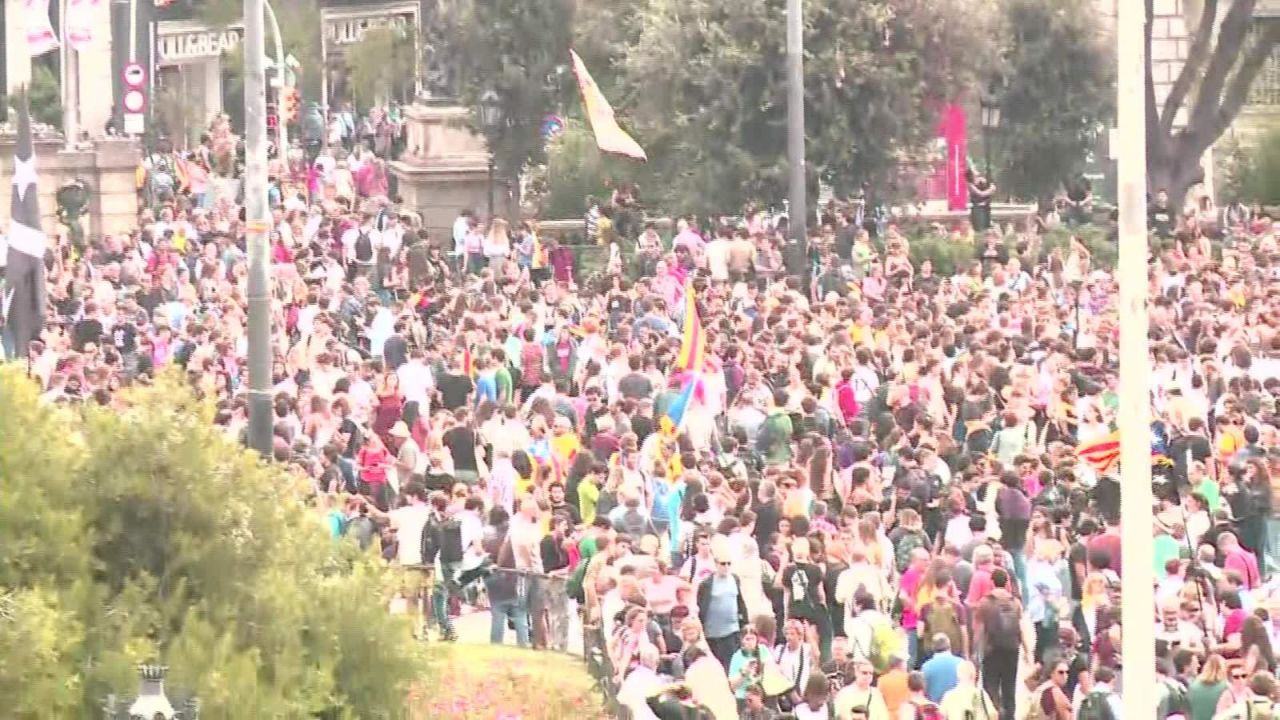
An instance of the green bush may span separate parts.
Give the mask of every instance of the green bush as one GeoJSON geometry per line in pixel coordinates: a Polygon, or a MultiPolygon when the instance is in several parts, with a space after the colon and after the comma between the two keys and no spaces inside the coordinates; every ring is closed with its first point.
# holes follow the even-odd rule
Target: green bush
{"type": "Polygon", "coordinates": [[[1056,248],[1061,248],[1064,256],[1069,246],[1069,240],[1072,235],[1078,236],[1091,253],[1093,268],[1110,270],[1115,268],[1118,260],[1118,244],[1112,240],[1109,229],[1095,225],[1085,225],[1072,228],[1058,226],[1049,231],[1041,238],[1041,262],[1056,248]]]}
{"type": "Polygon", "coordinates": [[[917,269],[925,259],[932,261],[935,273],[945,276],[954,275],[958,271],[966,268],[975,256],[975,249],[972,243],[954,241],[945,235],[930,232],[921,235],[910,240],[909,253],[913,264],[917,269]]]}
{"type": "Polygon", "coordinates": [[[265,464],[212,425],[212,406],[196,402],[175,374],[121,393],[121,408],[45,403],[22,369],[11,365],[0,369],[0,551],[0,690],[7,718],[94,718],[107,693],[131,694],[137,686],[136,664],[157,661],[170,666],[173,693],[195,691],[208,718],[403,717],[412,683],[421,682],[427,666],[404,618],[389,616],[385,604],[386,565],[327,535],[320,511],[305,504],[303,484],[282,466],[265,464]]]}

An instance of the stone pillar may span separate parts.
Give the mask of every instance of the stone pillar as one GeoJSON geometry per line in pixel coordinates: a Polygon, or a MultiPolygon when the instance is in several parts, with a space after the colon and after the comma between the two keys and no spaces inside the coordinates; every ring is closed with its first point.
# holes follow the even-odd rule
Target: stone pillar
{"type": "MultiPolygon", "coordinates": [[[[138,210],[135,174],[141,155],[139,141],[131,139],[100,140],[90,149],[66,151],[60,135],[38,137],[35,141],[39,202],[44,230],[51,233],[55,230],[57,205],[55,193],[62,185],[74,179],[83,179],[90,187],[90,201],[82,221],[87,237],[91,239],[107,233],[119,233],[134,230],[138,210]]],[[[0,185],[10,186],[13,168],[14,135],[0,137],[0,185]]]]}
{"type": "MultiPolygon", "coordinates": [[[[406,150],[401,159],[390,164],[390,171],[397,178],[398,191],[406,207],[419,213],[434,242],[444,247],[451,247],[451,228],[454,219],[462,209],[472,209],[482,214],[486,211],[489,191],[489,155],[483,138],[468,128],[469,112],[465,107],[449,104],[419,102],[405,108],[406,150]]],[[[518,219],[518,207],[511,197],[507,183],[495,178],[495,213],[512,220],[518,219]]]]}
{"type": "Polygon", "coordinates": [[[112,57],[112,45],[115,41],[111,35],[111,2],[105,0],[94,6],[94,35],[92,43],[78,53],[78,84],[80,116],[80,131],[88,133],[91,138],[101,137],[111,114],[114,84],[112,57]]]}

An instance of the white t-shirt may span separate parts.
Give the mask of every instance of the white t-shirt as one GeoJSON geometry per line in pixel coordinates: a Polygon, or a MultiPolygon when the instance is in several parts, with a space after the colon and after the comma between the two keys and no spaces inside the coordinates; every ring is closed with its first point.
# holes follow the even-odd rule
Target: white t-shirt
{"type": "Polygon", "coordinates": [[[434,380],[430,367],[419,361],[411,360],[396,370],[399,379],[401,390],[406,401],[418,401],[420,413],[426,414],[429,412],[429,398],[434,386],[434,380]]]}
{"type": "Polygon", "coordinates": [[[397,559],[402,566],[422,565],[421,546],[421,536],[430,516],[431,508],[425,505],[407,505],[390,511],[388,515],[397,533],[398,549],[397,559]]]}

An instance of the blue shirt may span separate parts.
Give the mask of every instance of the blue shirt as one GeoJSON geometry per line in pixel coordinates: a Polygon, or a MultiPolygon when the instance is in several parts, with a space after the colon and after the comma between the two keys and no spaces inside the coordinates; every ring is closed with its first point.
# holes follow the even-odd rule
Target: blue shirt
{"type": "Polygon", "coordinates": [[[475,382],[476,396],[475,401],[477,406],[486,399],[497,403],[497,390],[496,377],[495,373],[486,371],[477,375],[475,382]]]}
{"type": "Polygon", "coordinates": [[[704,630],[707,638],[714,639],[727,637],[739,631],[737,599],[738,592],[736,579],[732,575],[724,577],[715,574],[711,577],[710,600],[706,611],[707,622],[704,630]]]}
{"type": "Polygon", "coordinates": [[[948,651],[933,655],[921,668],[925,683],[925,692],[930,701],[939,703],[945,693],[957,686],[958,682],[957,669],[962,659],[948,651]]]}

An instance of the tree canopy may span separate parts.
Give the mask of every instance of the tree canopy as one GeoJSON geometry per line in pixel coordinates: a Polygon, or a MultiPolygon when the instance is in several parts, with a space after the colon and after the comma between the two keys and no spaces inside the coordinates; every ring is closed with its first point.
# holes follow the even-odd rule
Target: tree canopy
{"type": "Polygon", "coordinates": [[[136,689],[136,664],[159,661],[171,666],[170,686],[197,693],[205,718],[306,717],[322,712],[337,717],[399,717],[403,712],[409,686],[423,665],[405,623],[385,612],[383,568],[348,544],[331,541],[288,471],[264,463],[223,436],[212,424],[210,407],[195,402],[175,377],[125,392],[121,408],[41,403],[34,387],[15,366],[0,368],[0,397],[5,397],[5,412],[0,414],[0,658],[0,693],[12,718],[91,717],[109,692],[128,696],[136,689]]]}
{"type": "MultiPolygon", "coordinates": [[[[708,209],[734,207],[748,201],[770,201],[784,196],[786,156],[785,0],[650,0],[636,13],[637,30],[627,39],[625,57],[618,61],[620,101],[655,163],[664,166],[669,199],[698,198],[708,209]]],[[[933,137],[938,110],[970,86],[990,60],[972,38],[985,36],[990,16],[969,0],[909,1],[828,0],[807,3],[804,20],[807,159],[815,174],[841,192],[865,181],[887,181],[901,158],[933,137]]]]}
{"type": "Polygon", "coordinates": [[[995,174],[1002,188],[1027,199],[1049,196],[1062,189],[1085,165],[1089,151],[1096,146],[1105,123],[1112,119],[1114,106],[1114,37],[1102,30],[1094,6],[1087,3],[1063,3],[1058,0],[1004,0],[1002,33],[1007,39],[994,92],[1001,111],[1001,122],[990,138],[1003,161],[995,174]]]}
{"type": "Polygon", "coordinates": [[[545,159],[545,144],[540,132],[544,118],[559,109],[562,90],[569,88],[569,52],[576,6],[573,0],[463,0],[437,4],[436,19],[444,27],[439,33],[442,61],[453,69],[459,98],[475,111],[474,127],[485,134],[500,173],[510,176],[519,172],[529,163],[545,159]],[[495,128],[482,128],[479,115],[480,99],[490,89],[498,95],[504,120],[495,128]]]}

